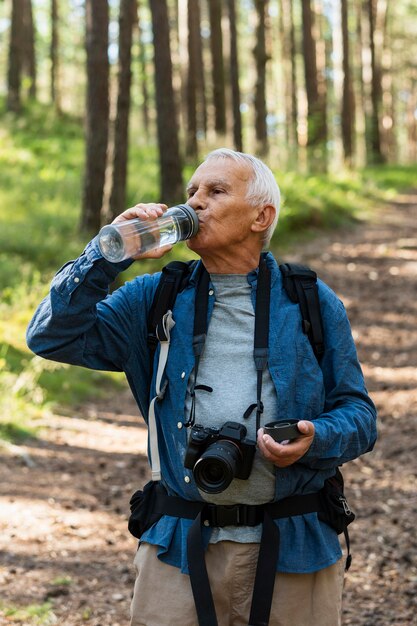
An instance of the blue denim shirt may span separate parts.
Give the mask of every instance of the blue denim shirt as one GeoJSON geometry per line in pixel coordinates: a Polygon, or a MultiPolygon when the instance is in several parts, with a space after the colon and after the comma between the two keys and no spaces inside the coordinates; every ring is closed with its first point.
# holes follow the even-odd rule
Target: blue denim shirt
{"type": "MultiPolygon", "coordinates": [[[[315,437],[309,450],[297,463],[285,468],[276,468],[275,500],[298,494],[320,491],[326,478],[333,475],[336,467],[372,449],[376,438],[376,410],[367,393],[345,310],[339,299],[323,282],[318,281],[325,336],[325,353],[319,366],[307,337],[301,330],[299,306],[290,301],[283,287],[279,268],[272,254],[267,254],[267,262],[272,274],[268,367],[277,393],[278,404],[276,419],[294,418],[314,421],[315,437]]],[[[155,370],[151,382],[147,341],[147,316],[161,274],[139,276],[110,295],[107,288],[120,271],[128,267],[130,260],[113,265],[102,258],[96,240],[92,240],[78,259],[67,263],[53,279],[49,295],[40,304],[28,328],[27,341],[32,351],[48,359],[100,370],[124,371],[140,410],[146,422],[150,400],[155,396],[155,370]]],[[[185,290],[178,295],[173,313],[176,324],[171,335],[171,345],[165,373],[168,384],[164,399],[156,405],[156,414],[162,475],[169,492],[190,500],[201,500],[191,470],[185,469],[183,463],[187,440],[187,429],[182,427],[187,382],[194,366],[192,343],[196,270],[185,290]]],[[[281,546],[277,569],[282,572],[309,573],[331,565],[342,556],[336,532],[319,520],[316,513],[277,520],[281,535],[281,546]]],[[[165,516],[143,535],[143,540],[159,546],[159,558],[187,572],[186,539],[192,521],[165,516]]],[[[257,270],[249,273],[247,279],[252,288],[253,304],[256,298],[257,270]]],[[[213,309],[214,294],[209,298],[209,317],[213,309]]],[[[205,529],[207,542],[211,529],[205,529]]]]}

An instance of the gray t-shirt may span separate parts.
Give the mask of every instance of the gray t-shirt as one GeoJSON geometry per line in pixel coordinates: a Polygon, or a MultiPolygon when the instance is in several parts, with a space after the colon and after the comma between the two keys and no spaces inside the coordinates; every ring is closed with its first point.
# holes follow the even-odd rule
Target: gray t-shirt
{"type": "MultiPolygon", "coordinates": [[[[248,438],[256,441],[256,409],[247,420],[242,417],[250,405],[256,402],[257,375],[253,357],[254,326],[255,316],[251,298],[251,288],[245,275],[210,274],[215,291],[215,303],[208,330],[204,352],[200,361],[197,384],[207,385],[213,389],[212,393],[202,390],[196,390],[196,423],[208,427],[220,428],[226,421],[233,421],[245,424],[248,438]]],[[[201,496],[208,502],[228,505],[237,503],[262,504],[273,500],[275,492],[275,466],[263,458],[257,448],[249,480],[234,479],[226,490],[219,494],[208,494],[202,491],[201,496]]],[[[214,529],[210,541],[230,540],[240,542],[260,542],[261,527],[229,527],[214,529]]],[[[262,400],[264,405],[261,425],[277,419],[277,402],[276,391],[267,368],[263,374],[262,400]]],[[[188,385],[186,401],[186,415],[189,416],[191,404],[190,390],[192,377],[188,385]]]]}

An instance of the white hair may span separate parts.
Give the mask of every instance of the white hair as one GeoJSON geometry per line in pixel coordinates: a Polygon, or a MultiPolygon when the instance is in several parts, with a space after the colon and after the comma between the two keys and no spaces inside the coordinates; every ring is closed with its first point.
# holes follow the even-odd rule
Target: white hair
{"type": "Polygon", "coordinates": [[[280,206],[280,190],[273,174],[269,167],[262,161],[255,156],[225,148],[220,148],[211,152],[206,156],[205,161],[212,159],[228,158],[241,165],[246,165],[251,169],[252,173],[251,179],[248,183],[246,200],[253,206],[257,206],[271,204],[275,209],[275,216],[273,221],[265,232],[263,241],[264,247],[268,246],[278,221],[280,206]]]}

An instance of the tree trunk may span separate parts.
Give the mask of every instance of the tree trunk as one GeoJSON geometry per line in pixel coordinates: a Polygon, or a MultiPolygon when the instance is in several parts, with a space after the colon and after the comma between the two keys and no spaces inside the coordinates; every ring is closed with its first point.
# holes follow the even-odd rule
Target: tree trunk
{"type": "Polygon", "coordinates": [[[24,37],[22,15],[24,14],[25,0],[12,0],[11,22],[8,65],[8,82],[7,105],[7,110],[17,112],[21,110],[21,80],[23,57],[23,35],[24,37]]]}
{"type": "Polygon", "coordinates": [[[372,153],[371,156],[371,161],[375,163],[384,163],[384,158],[382,151],[379,124],[379,120],[382,102],[381,69],[376,57],[375,41],[376,19],[376,0],[367,0],[368,15],[369,23],[369,33],[371,57],[372,78],[371,83],[371,99],[372,107],[370,144],[372,153]]]}
{"type": "Polygon", "coordinates": [[[326,109],[324,94],[319,91],[319,85],[317,65],[317,59],[316,42],[313,34],[314,16],[311,4],[311,0],[302,0],[303,55],[304,59],[305,79],[308,108],[308,140],[307,145],[309,149],[310,163],[315,168],[322,168],[325,164],[325,155],[327,136],[326,109]]]}
{"type": "Polygon", "coordinates": [[[24,0],[23,27],[23,63],[22,68],[23,72],[29,79],[29,89],[28,93],[31,98],[36,98],[37,86],[35,44],[35,30],[33,18],[32,0],[24,0]]]}
{"type": "Polygon", "coordinates": [[[59,80],[58,78],[59,74],[59,32],[58,27],[59,21],[58,0],[51,0],[51,32],[50,55],[51,62],[50,79],[50,92],[51,100],[57,110],[60,111],[61,107],[60,99],[59,80]]]}
{"type": "Polygon", "coordinates": [[[284,75],[286,130],[286,136],[289,154],[291,163],[296,160],[298,144],[298,135],[297,131],[298,117],[297,113],[298,109],[296,71],[296,55],[295,32],[293,13],[293,4],[292,0],[281,0],[280,13],[282,40],[281,44],[284,75]]]}
{"type": "Polygon", "coordinates": [[[198,9],[198,25],[199,23],[198,37],[196,43],[197,79],[196,85],[197,91],[196,90],[197,102],[197,127],[198,131],[203,133],[205,138],[207,131],[207,109],[206,86],[205,71],[203,57],[203,49],[201,33],[201,10],[200,3],[196,2],[198,9]]]}
{"type": "Polygon", "coordinates": [[[257,144],[257,152],[262,155],[267,153],[268,148],[267,128],[266,89],[266,66],[268,59],[266,48],[266,26],[265,22],[268,5],[268,0],[255,0],[255,6],[257,14],[256,43],[254,50],[256,69],[255,102],[255,128],[257,144]]]}
{"type": "Polygon", "coordinates": [[[345,161],[350,165],[352,164],[353,148],[353,127],[354,105],[350,64],[350,51],[349,40],[348,17],[348,7],[347,0],[341,0],[341,21],[342,33],[343,55],[343,88],[341,120],[342,139],[345,161]]]}
{"type": "Polygon", "coordinates": [[[237,21],[235,0],[228,0],[228,5],[230,32],[230,74],[232,97],[233,121],[233,132],[234,146],[237,151],[243,152],[242,133],[242,126],[240,106],[239,70],[237,39],[237,21]]]}
{"type": "Polygon", "coordinates": [[[207,3],[209,7],[210,27],[211,32],[210,37],[210,42],[212,61],[213,100],[215,112],[215,129],[217,133],[226,134],[226,116],[225,93],[225,83],[223,57],[223,41],[221,24],[222,16],[222,5],[221,0],[211,0],[207,3]]]}
{"type": "Polygon", "coordinates": [[[183,199],[183,190],[182,173],[178,134],[178,128],[172,80],[172,65],[170,47],[168,10],[166,0],[150,0],[150,5],[152,16],[155,74],[155,85],[158,141],[160,165],[160,189],[161,201],[168,204],[177,202],[183,199]]]}
{"type": "Polygon", "coordinates": [[[86,36],[87,70],[86,134],[86,155],[81,225],[83,231],[95,232],[100,228],[107,155],[109,120],[109,76],[108,43],[109,10],[107,0],[86,0],[86,36]]]}
{"type": "Polygon", "coordinates": [[[188,0],[187,11],[188,23],[188,64],[187,87],[187,134],[186,147],[187,155],[196,158],[198,153],[197,133],[198,129],[197,120],[197,92],[198,74],[201,69],[198,62],[199,55],[198,50],[200,38],[200,13],[199,0],[188,0]]]}
{"type": "Polygon", "coordinates": [[[356,0],[355,5],[355,57],[354,69],[356,89],[357,96],[355,101],[356,141],[356,165],[364,166],[368,160],[367,156],[368,150],[368,140],[369,134],[368,129],[369,119],[367,113],[367,101],[365,85],[365,71],[363,61],[364,35],[363,32],[363,0],[356,0]]]}
{"type": "Polygon", "coordinates": [[[130,103],[131,75],[131,56],[133,24],[137,14],[136,0],[121,0],[119,18],[119,65],[117,110],[115,124],[112,181],[110,200],[110,217],[114,218],[126,209],[126,194],[128,151],[129,142],[128,138],[130,103]]]}
{"type": "Polygon", "coordinates": [[[149,100],[146,54],[145,44],[143,40],[143,32],[139,15],[139,2],[138,4],[138,21],[137,19],[138,35],[139,61],[140,71],[139,80],[142,97],[142,107],[141,105],[143,123],[146,139],[149,140],[150,113],[149,112],[150,107],[149,100]]]}

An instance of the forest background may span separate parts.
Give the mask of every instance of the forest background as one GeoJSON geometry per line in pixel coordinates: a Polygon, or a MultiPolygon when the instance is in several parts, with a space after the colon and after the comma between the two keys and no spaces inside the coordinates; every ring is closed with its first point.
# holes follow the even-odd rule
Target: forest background
{"type": "MultiPolygon", "coordinates": [[[[273,170],[281,187],[283,203],[279,227],[270,247],[280,259],[293,241],[308,241],[318,233],[378,219],[375,209],[395,198],[399,192],[417,187],[417,4],[412,0],[65,0],[0,0],[0,445],[11,452],[40,433],[57,414],[62,415],[92,398],[108,398],[126,387],[120,375],[91,372],[41,360],[28,352],[24,337],[26,325],[59,266],[77,256],[99,227],[136,202],[159,201],[171,204],[184,200],[184,183],[207,152],[221,145],[259,154],[273,170]]],[[[170,256],[190,258],[190,251],[181,243],[170,256]]],[[[148,261],[146,271],[159,269],[160,263],[148,261]]],[[[138,270],[134,265],[120,280],[131,277],[138,270]]]]}
{"type": "MultiPolygon", "coordinates": [[[[67,260],[75,257],[98,228],[135,202],[160,201],[169,204],[184,200],[184,182],[209,149],[226,146],[259,154],[272,168],[282,189],[283,209],[272,249],[282,255],[285,243],[315,230],[337,227],[365,216],[378,200],[392,198],[399,189],[415,186],[417,143],[417,5],[411,0],[269,0],[151,0],[71,1],[48,0],[0,1],[0,285],[2,316],[0,342],[0,437],[14,441],[32,430],[36,416],[68,402],[75,403],[94,392],[103,375],[51,364],[28,355],[24,339],[24,328],[56,269],[67,260]]],[[[175,256],[187,257],[189,250],[177,245],[175,256]]]]}

